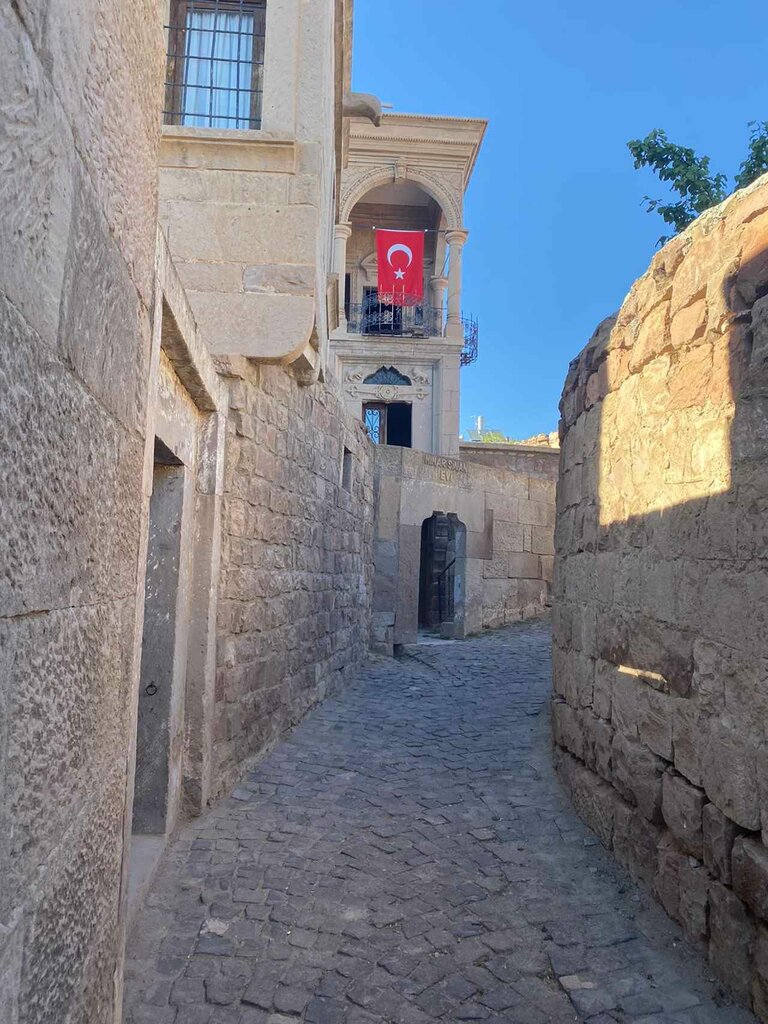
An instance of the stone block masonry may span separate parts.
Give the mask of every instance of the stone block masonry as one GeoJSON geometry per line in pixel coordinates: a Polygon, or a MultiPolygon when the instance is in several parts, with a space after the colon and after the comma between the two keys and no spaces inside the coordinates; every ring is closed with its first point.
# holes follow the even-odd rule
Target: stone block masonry
{"type": "Polygon", "coordinates": [[[142,489],[148,392],[156,230],[157,100],[162,84],[162,31],[156,4],[143,0],[127,5],[116,0],[79,4],[18,2],[0,4],[0,163],[3,181],[0,217],[0,820],[0,1020],[9,1024],[57,1021],[113,1022],[119,1000],[124,891],[121,879],[126,800],[130,776],[142,514],[142,489]]]}
{"type": "Polygon", "coordinates": [[[764,178],[706,214],[664,248],[633,287],[618,315],[605,321],[569,369],[561,404],[561,460],[555,536],[553,725],[558,772],[581,815],[633,876],[646,883],[739,999],[768,1021],[768,802],[766,728],[768,721],[768,519],[768,179],[764,178]]]}
{"type": "Polygon", "coordinates": [[[246,367],[229,380],[230,406],[223,504],[222,568],[219,595],[214,755],[217,788],[224,791],[242,771],[243,762],[268,750],[286,727],[292,724],[358,667],[368,647],[373,565],[373,448],[362,427],[348,415],[332,389],[322,384],[302,388],[281,366],[246,367]],[[345,448],[350,476],[343,474],[345,448]]]}
{"type": "Polygon", "coordinates": [[[453,607],[438,629],[456,638],[548,612],[553,562],[553,542],[558,451],[510,445],[493,449],[481,444],[462,444],[459,459],[397,447],[377,446],[374,461],[376,520],[374,544],[375,575],[372,644],[379,653],[392,653],[394,645],[415,642],[419,628],[436,628],[425,621],[423,600],[425,579],[433,579],[443,566],[431,564],[428,536],[423,535],[425,521],[437,514],[453,515],[463,535],[451,552],[449,569],[453,569],[453,607]]]}

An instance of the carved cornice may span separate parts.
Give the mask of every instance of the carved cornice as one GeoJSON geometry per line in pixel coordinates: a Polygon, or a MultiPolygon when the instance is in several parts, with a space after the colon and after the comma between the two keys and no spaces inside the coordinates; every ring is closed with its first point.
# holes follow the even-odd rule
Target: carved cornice
{"type": "Polygon", "coordinates": [[[386,402],[391,401],[413,399],[421,401],[428,397],[430,393],[430,381],[428,377],[413,368],[409,368],[406,379],[410,378],[412,384],[398,384],[393,382],[379,383],[366,383],[366,379],[369,375],[367,369],[350,369],[344,374],[343,379],[346,393],[352,398],[375,399],[386,402]]]}
{"type": "Polygon", "coordinates": [[[423,385],[415,386],[404,386],[384,385],[376,386],[360,384],[352,382],[346,385],[345,392],[352,398],[360,397],[364,400],[377,400],[386,402],[395,400],[400,401],[412,398],[421,401],[429,396],[429,389],[423,385]]]}
{"type": "Polygon", "coordinates": [[[443,146],[459,146],[470,147],[474,144],[471,140],[461,139],[424,136],[414,136],[406,135],[402,136],[390,135],[383,136],[370,133],[354,133],[352,137],[354,141],[361,140],[378,142],[387,147],[391,143],[409,143],[432,144],[443,146]]]}
{"type": "Polygon", "coordinates": [[[484,118],[477,118],[466,116],[410,113],[402,112],[395,113],[384,113],[381,118],[385,124],[396,122],[398,120],[418,120],[446,122],[453,122],[469,124],[487,125],[488,121],[484,118]]]}
{"type": "Polygon", "coordinates": [[[389,113],[385,112],[382,116],[382,127],[385,128],[400,121],[418,121],[420,120],[434,122],[468,124],[482,125],[486,126],[488,122],[486,118],[477,118],[468,116],[410,113],[403,112],[389,113]]]}

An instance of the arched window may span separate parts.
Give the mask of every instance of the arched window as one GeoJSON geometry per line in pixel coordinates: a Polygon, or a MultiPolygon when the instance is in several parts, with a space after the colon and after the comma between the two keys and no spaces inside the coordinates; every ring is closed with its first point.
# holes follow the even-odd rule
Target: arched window
{"type": "Polygon", "coordinates": [[[374,373],[364,379],[364,384],[373,385],[381,385],[386,384],[404,386],[410,386],[412,382],[408,377],[402,374],[394,366],[386,367],[382,366],[374,373]]]}

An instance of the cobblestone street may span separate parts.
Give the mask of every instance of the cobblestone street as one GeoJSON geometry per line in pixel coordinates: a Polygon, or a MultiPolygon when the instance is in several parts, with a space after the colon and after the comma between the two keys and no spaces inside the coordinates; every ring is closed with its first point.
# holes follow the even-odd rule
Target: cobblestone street
{"type": "Polygon", "coordinates": [[[547,704],[550,686],[549,637],[546,625],[518,625],[466,642],[418,645],[397,660],[373,659],[355,685],[321,705],[270,754],[230,797],[184,828],[167,855],[130,937],[126,975],[126,1017],[130,1024],[356,1024],[494,1020],[516,1023],[637,1021],[646,1024],[746,1024],[752,1016],[730,1004],[708,979],[705,962],[681,938],[679,929],[633,884],[577,818],[552,774],[547,704]]]}

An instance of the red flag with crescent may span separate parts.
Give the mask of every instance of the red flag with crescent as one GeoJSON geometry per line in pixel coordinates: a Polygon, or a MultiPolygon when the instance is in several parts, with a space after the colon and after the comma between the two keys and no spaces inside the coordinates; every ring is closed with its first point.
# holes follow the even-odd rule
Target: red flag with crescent
{"type": "Polygon", "coordinates": [[[396,306],[409,306],[418,305],[423,300],[424,280],[424,231],[403,231],[376,229],[378,276],[378,301],[396,306]]]}

